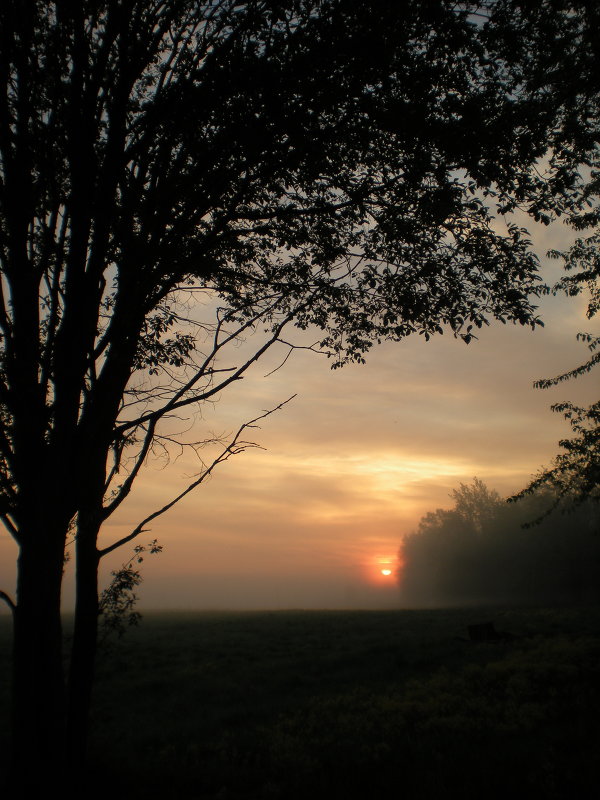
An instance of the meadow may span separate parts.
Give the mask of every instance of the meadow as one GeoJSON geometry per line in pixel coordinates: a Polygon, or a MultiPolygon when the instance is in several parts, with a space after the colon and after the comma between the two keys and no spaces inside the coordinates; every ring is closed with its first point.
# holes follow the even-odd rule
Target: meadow
{"type": "MultiPolygon", "coordinates": [[[[498,798],[517,794],[537,798],[595,797],[600,777],[600,609],[487,609],[421,611],[150,613],[122,639],[104,643],[98,664],[89,777],[96,795],[129,798],[290,798],[306,798],[315,793],[332,798],[360,798],[385,794],[406,798],[498,798]],[[490,620],[510,637],[477,643],[469,640],[466,626],[490,620]]],[[[9,648],[9,620],[3,617],[0,628],[1,718],[7,720],[9,648]]],[[[6,730],[0,743],[6,754],[6,730]]]]}

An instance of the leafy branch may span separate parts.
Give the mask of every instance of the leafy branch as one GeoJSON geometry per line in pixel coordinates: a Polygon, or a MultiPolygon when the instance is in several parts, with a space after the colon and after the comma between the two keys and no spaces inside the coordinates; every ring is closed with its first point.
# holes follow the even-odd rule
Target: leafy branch
{"type": "Polygon", "coordinates": [[[112,634],[116,634],[120,639],[129,627],[138,625],[142,615],[134,609],[138,598],[134,590],[142,583],[142,578],[139,568],[144,559],[144,553],[154,554],[162,552],[162,547],[155,539],[146,545],[136,545],[130,558],[119,569],[111,571],[112,579],[109,585],[101,594],[99,600],[99,614],[101,618],[102,634],[99,641],[104,641],[112,634]]]}
{"type": "MultiPolygon", "coordinates": [[[[566,401],[550,406],[553,412],[562,413],[575,435],[559,441],[559,445],[565,452],[558,454],[554,459],[551,467],[543,470],[520,492],[508,499],[513,502],[546,486],[552,487],[555,491],[555,498],[549,509],[531,524],[537,523],[559,506],[572,509],[589,499],[600,502],[600,400],[585,408],[566,401]]],[[[579,239],[565,252],[553,250],[548,253],[551,258],[563,258],[565,272],[571,274],[564,275],[552,288],[553,295],[562,292],[569,296],[576,296],[587,290],[589,299],[585,317],[592,319],[600,309],[600,231],[584,239],[579,239]]],[[[573,369],[552,378],[540,379],[534,382],[534,387],[545,389],[589,373],[600,363],[600,337],[589,333],[579,333],[576,339],[586,344],[591,356],[588,360],[573,369]]],[[[573,218],[572,223],[576,228],[584,226],[585,221],[581,215],[573,218]]]]}

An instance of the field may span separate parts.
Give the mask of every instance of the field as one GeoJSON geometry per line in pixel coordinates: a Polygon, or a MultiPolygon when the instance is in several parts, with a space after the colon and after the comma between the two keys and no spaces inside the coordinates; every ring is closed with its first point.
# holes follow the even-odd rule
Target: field
{"type": "MultiPolygon", "coordinates": [[[[499,798],[517,794],[537,798],[595,798],[600,776],[600,609],[469,610],[439,611],[206,613],[146,614],[139,628],[103,648],[98,667],[91,759],[92,781],[98,795],[128,798],[282,798],[307,798],[316,793],[332,798],[361,798],[386,794],[401,798],[499,798]],[[477,644],[468,640],[467,625],[489,620],[510,637],[477,644]]],[[[5,618],[1,627],[2,713],[6,720],[9,627],[5,618]]]]}

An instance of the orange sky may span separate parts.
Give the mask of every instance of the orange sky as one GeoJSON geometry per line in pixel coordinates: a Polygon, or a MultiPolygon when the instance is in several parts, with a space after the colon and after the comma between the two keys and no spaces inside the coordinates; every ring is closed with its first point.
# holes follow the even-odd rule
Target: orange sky
{"type": "MultiPolygon", "coordinates": [[[[586,349],[575,341],[577,331],[598,329],[585,319],[585,298],[546,298],[541,305],[545,328],[534,331],[497,324],[482,331],[480,339],[467,346],[447,335],[426,343],[421,337],[374,348],[366,364],[332,372],[326,360],[308,352],[297,352],[283,369],[264,379],[276,359],[259,365],[252,375],[225,392],[219,402],[202,410],[198,438],[234,430],[240,424],[297,392],[296,400],[263,422],[253,438],[266,449],[251,450],[222,465],[213,478],[152,526],[141,542],[158,538],[165,551],[143,563],[144,583],[139,591],[141,608],[255,608],[384,607],[396,604],[395,577],[383,577],[380,570],[394,561],[402,535],[414,529],[423,514],[438,507],[451,507],[449,492],[476,476],[504,495],[517,490],[558,451],[557,440],[570,432],[562,417],[549,411],[550,403],[565,399],[589,403],[597,398],[597,376],[589,376],[547,391],[533,390],[532,380],[565,371],[586,360],[586,349]]],[[[106,527],[106,543],[132,529],[149,511],[167,501],[198,468],[187,454],[166,469],[150,463],[129,503],[106,527]]],[[[13,593],[15,549],[7,534],[0,533],[0,587],[13,593]]],[[[558,227],[537,235],[540,254],[559,243],[564,234],[558,227]]],[[[126,557],[125,550],[104,565],[103,575],[126,557]]],[[[547,281],[560,272],[556,262],[545,266],[547,281]]]]}

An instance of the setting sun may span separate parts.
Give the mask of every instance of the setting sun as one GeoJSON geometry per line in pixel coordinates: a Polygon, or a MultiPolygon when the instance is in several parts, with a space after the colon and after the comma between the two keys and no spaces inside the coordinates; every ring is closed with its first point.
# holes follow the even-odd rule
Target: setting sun
{"type": "Polygon", "coordinates": [[[396,569],[398,561],[398,557],[386,554],[381,556],[371,556],[365,565],[367,568],[367,578],[370,583],[383,587],[384,584],[389,586],[396,574],[396,569]]]}

